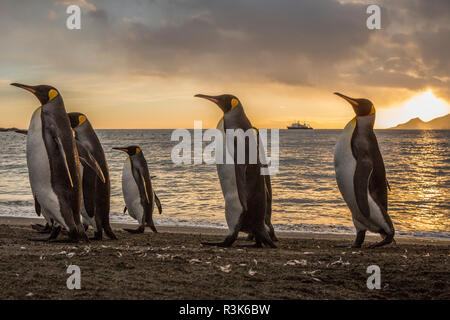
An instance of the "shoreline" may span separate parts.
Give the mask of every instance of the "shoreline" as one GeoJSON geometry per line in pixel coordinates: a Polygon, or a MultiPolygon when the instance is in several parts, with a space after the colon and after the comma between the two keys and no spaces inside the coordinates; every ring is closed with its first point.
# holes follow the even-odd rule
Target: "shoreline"
{"type": "MultiPolygon", "coordinates": [[[[302,239],[317,238],[325,240],[342,240],[353,241],[356,234],[348,233],[314,232],[276,230],[276,232],[281,238],[294,239],[302,239]]],[[[216,235],[226,235],[228,229],[219,227],[207,226],[166,225],[156,225],[157,229],[161,232],[183,234],[216,235]]],[[[419,244],[425,242],[442,245],[450,245],[450,239],[434,237],[420,237],[405,235],[396,235],[395,238],[397,242],[419,244]]],[[[0,225],[21,226],[29,226],[34,223],[45,223],[45,219],[38,217],[22,217],[0,216],[0,225]]],[[[136,226],[138,223],[116,222],[111,222],[111,228],[116,229],[128,228],[131,226],[136,226]]],[[[368,233],[365,239],[372,241],[379,241],[379,236],[372,233],[368,233]]]]}

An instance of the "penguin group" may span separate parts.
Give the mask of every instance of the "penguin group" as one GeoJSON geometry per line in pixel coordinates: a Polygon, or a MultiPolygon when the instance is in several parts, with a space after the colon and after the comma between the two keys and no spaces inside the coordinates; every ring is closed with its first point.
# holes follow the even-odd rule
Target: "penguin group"
{"type": "MultiPolygon", "coordinates": [[[[28,131],[19,132],[27,136],[26,154],[29,178],[37,215],[45,218],[46,226],[36,224],[31,227],[41,233],[49,233],[49,237],[30,240],[37,241],[56,241],[61,231],[68,235],[68,242],[88,241],[86,230],[91,226],[94,230],[93,240],[102,240],[104,232],[109,239],[116,240],[117,238],[110,226],[110,183],[109,170],[102,145],[86,115],[75,112],[67,113],[61,94],[56,88],[46,85],[31,86],[12,82],[12,85],[26,90],[34,94],[42,105],[33,112],[28,131]]],[[[130,147],[130,157],[124,167],[124,197],[131,216],[139,221],[140,226],[139,230],[143,233],[146,223],[156,232],[152,217],[155,201],[161,213],[161,205],[152,188],[147,164],[139,147],[130,147]]],[[[131,232],[135,230],[124,229],[131,232]]]]}
{"type": "MultiPolygon", "coordinates": [[[[36,241],[55,241],[61,232],[67,235],[70,242],[89,241],[86,231],[91,226],[95,232],[92,240],[103,240],[103,231],[109,239],[117,239],[109,223],[111,190],[109,170],[102,145],[86,115],[78,112],[67,113],[61,94],[56,88],[46,85],[30,86],[17,83],[11,84],[34,94],[42,105],[33,112],[28,131],[18,132],[27,135],[26,153],[30,184],[37,214],[45,217],[46,225],[31,225],[39,233],[50,233],[48,237],[36,241]]],[[[357,234],[352,247],[361,247],[367,230],[381,235],[383,239],[371,247],[385,246],[394,241],[394,226],[388,214],[388,184],[383,160],[374,131],[375,109],[370,100],[351,98],[339,93],[334,93],[351,104],[356,115],[345,127],[336,144],[334,158],[337,185],[350,211],[357,234]]],[[[249,161],[249,143],[256,141],[259,149],[259,131],[251,123],[240,100],[236,96],[228,94],[215,96],[199,94],[194,96],[211,101],[224,112],[216,128],[223,134],[224,153],[228,152],[226,146],[236,144],[235,138],[228,138],[225,132],[229,129],[248,131],[255,133],[245,140],[245,159],[243,163],[236,161],[237,154],[231,155],[233,163],[217,164],[217,171],[225,203],[225,216],[229,231],[223,242],[202,242],[203,245],[225,247],[232,246],[241,231],[248,234],[248,240],[256,242],[251,246],[260,247],[264,246],[275,248],[278,240],[271,222],[272,210],[272,189],[270,177],[261,174],[262,162],[258,154],[256,162],[249,161]]],[[[112,148],[127,154],[122,173],[122,190],[125,202],[124,210],[139,223],[138,229],[123,229],[131,233],[143,233],[147,225],[154,233],[158,232],[152,219],[155,208],[162,214],[161,203],[153,187],[148,165],[141,148],[137,145],[112,148]]]]}

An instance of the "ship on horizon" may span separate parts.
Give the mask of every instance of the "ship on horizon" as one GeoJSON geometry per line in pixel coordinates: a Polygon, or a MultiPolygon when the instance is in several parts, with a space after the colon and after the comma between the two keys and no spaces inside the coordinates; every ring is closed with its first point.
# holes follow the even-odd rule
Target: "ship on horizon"
{"type": "Polygon", "coordinates": [[[310,125],[305,122],[301,123],[298,121],[293,123],[289,126],[287,126],[287,129],[306,129],[308,130],[313,129],[310,125]]]}

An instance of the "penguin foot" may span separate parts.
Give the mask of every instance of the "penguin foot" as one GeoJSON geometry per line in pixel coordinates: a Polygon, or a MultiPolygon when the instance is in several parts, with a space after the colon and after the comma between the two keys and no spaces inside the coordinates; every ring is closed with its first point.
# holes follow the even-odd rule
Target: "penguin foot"
{"type": "Polygon", "coordinates": [[[232,244],[229,244],[224,241],[225,242],[212,243],[214,242],[201,242],[202,245],[209,246],[226,247],[231,247],[232,244]]]}
{"type": "Polygon", "coordinates": [[[137,234],[144,233],[144,229],[146,228],[142,228],[140,227],[137,229],[123,229],[123,230],[133,234],[137,234]]]}
{"type": "Polygon", "coordinates": [[[104,230],[105,234],[110,238],[108,239],[114,240],[118,240],[118,239],[114,233],[113,232],[110,226],[109,225],[105,227],[104,226],[104,230]]]}
{"type": "Polygon", "coordinates": [[[367,248],[372,249],[374,249],[375,248],[384,246],[389,244],[393,242],[391,238],[391,240],[387,240],[385,239],[381,241],[371,245],[367,248]]]}
{"type": "Polygon", "coordinates": [[[49,225],[50,224],[46,224],[45,226],[41,224],[32,224],[31,227],[34,230],[38,231],[40,233],[50,233],[51,229],[49,225]]]}
{"type": "Polygon", "coordinates": [[[102,231],[95,231],[94,233],[94,237],[90,238],[89,239],[89,240],[98,241],[102,240],[103,236],[102,238],[102,231]]]}

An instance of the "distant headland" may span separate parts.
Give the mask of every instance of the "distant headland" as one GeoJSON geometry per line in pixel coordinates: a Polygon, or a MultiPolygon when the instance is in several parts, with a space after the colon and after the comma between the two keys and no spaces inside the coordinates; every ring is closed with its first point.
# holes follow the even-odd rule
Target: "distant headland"
{"type": "Polygon", "coordinates": [[[388,129],[403,129],[412,130],[416,129],[421,130],[450,130],[450,113],[445,116],[439,117],[427,122],[422,121],[421,119],[417,118],[412,119],[405,123],[396,126],[388,129]]]}

